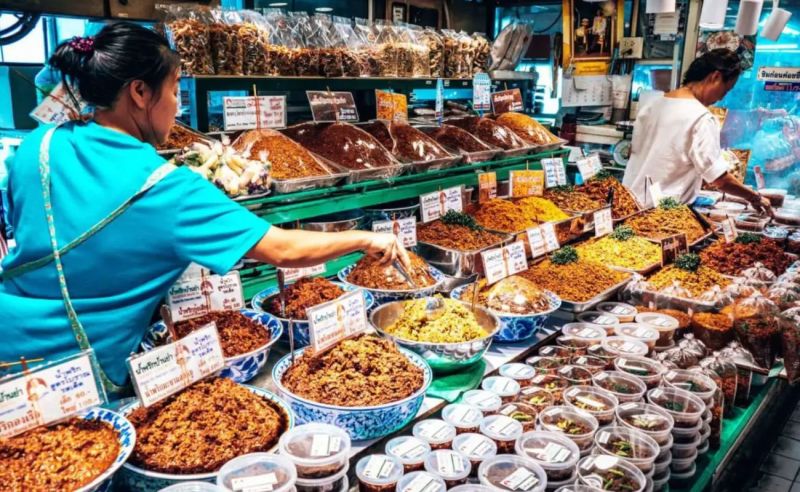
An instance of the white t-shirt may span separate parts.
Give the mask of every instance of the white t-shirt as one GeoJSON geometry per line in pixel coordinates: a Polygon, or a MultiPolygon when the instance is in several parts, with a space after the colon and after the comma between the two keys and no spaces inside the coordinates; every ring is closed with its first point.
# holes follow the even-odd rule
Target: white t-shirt
{"type": "Polygon", "coordinates": [[[655,183],[659,183],[663,195],[674,197],[687,204],[693,202],[701,188],[703,182],[713,182],[728,170],[728,165],[721,156],[720,139],[720,127],[715,117],[696,99],[660,97],[639,110],[635,123],[630,157],[624,176],[623,183],[632,190],[640,202],[649,206],[653,205],[650,195],[648,177],[655,183]]]}

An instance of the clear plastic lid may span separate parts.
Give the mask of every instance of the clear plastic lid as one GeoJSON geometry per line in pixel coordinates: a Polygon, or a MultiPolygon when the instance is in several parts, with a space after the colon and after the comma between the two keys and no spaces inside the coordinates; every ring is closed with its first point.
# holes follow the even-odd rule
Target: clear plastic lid
{"type": "Polygon", "coordinates": [[[667,386],[688,391],[696,395],[705,402],[711,401],[717,389],[717,384],[708,376],[697,371],[676,369],[668,371],[663,378],[667,386]]]}
{"type": "Polygon", "coordinates": [[[536,406],[517,400],[503,405],[498,412],[500,415],[504,415],[512,418],[520,422],[523,426],[523,428],[528,428],[535,425],[539,410],[536,406]]]}
{"type": "Polygon", "coordinates": [[[649,347],[644,343],[635,339],[619,336],[611,336],[601,341],[601,345],[606,352],[618,357],[633,356],[645,356],[649,351],[649,347]]]}
{"type": "Polygon", "coordinates": [[[588,413],[568,406],[560,405],[562,406],[552,406],[540,412],[539,417],[540,428],[548,431],[564,433],[573,439],[591,436],[597,431],[599,424],[595,417],[588,413]]]}
{"type": "Polygon", "coordinates": [[[532,379],[532,384],[538,387],[540,387],[555,394],[560,394],[561,390],[569,386],[569,382],[565,379],[555,374],[540,374],[532,379]]]}
{"type": "Polygon", "coordinates": [[[442,419],[449,424],[457,428],[478,428],[484,417],[480,408],[466,403],[456,403],[445,406],[442,411],[442,419]]]}
{"type": "Polygon", "coordinates": [[[614,332],[616,336],[628,338],[636,340],[645,344],[651,348],[656,344],[660,336],[660,332],[649,324],[635,323],[623,323],[615,327],[614,332]]]}
{"type": "Polygon", "coordinates": [[[444,492],[446,489],[446,485],[443,479],[426,471],[418,471],[404,475],[397,481],[396,492],[444,492]]]}
{"type": "Polygon", "coordinates": [[[559,357],[539,356],[534,356],[526,359],[526,365],[532,367],[537,374],[551,373],[555,373],[555,371],[565,363],[564,359],[559,357]]]}
{"type": "Polygon", "coordinates": [[[190,481],[188,482],[179,482],[162,489],[158,492],[226,492],[226,489],[217,485],[208,482],[198,481],[190,481]]]}
{"type": "Polygon", "coordinates": [[[616,409],[617,420],[624,425],[637,429],[652,437],[660,444],[664,444],[669,440],[671,432],[674,426],[674,420],[671,414],[659,406],[641,402],[629,402],[619,405],[616,409]]]}
{"type": "Polygon", "coordinates": [[[518,440],[515,446],[515,450],[518,455],[526,457],[536,462],[546,470],[560,470],[573,468],[580,458],[580,450],[576,444],[562,433],[549,431],[531,431],[523,434],[518,440]]]}
{"type": "Polygon", "coordinates": [[[603,490],[588,485],[573,483],[575,484],[566,485],[559,488],[554,491],[556,492],[597,492],[603,490]]]}
{"type": "Polygon", "coordinates": [[[465,392],[462,398],[465,403],[472,405],[482,410],[484,413],[495,412],[501,407],[502,403],[500,396],[492,392],[484,390],[470,390],[465,392]]]}
{"type": "Polygon", "coordinates": [[[566,323],[562,328],[562,333],[566,336],[585,343],[587,345],[598,342],[606,337],[607,335],[606,329],[602,326],[596,324],[583,322],[575,322],[571,323],[566,323]]]}
{"type": "Polygon", "coordinates": [[[612,327],[620,323],[619,317],[609,313],[601,311],[586,311],[575,316],[578,322],[593,324],[604,327],[612,327]]]}
{"type": "Polygon", "coordinates": [[[682,286],[680,281],[674,280],[671,284],[659,290],[660,293],[666,296],[677,298],[692,299],[693,297],[692,292],[682,286]]]}
{"type": "Polygon", "coordinates": [[[469,476],[471,469],[471,463],[465,455],[457,451],[451,450],[435,450],[426,457],[424,462],[425,470],[442,478],[446,481],[455,481],[464,479],[469,476]]]}
{"type": "Polygon", "coordinates": [[[539,349],[538,354],[540,356],[557,358],[566,359],[568,360],[572,355],[572,351],[568,348],[556,345],[549,345],[543,347],[539,349]]]}
{"type": "Polygon", "coordinates": [[[604,371],[594,375],[593,380],[593,384],[614,394],[620,402],[637,401],[641,399],[646,390],[646,385],[638,378],[629,374],[617,371],[604,371]]]}
{"type": "Polygon", "coordinates": [[[599,430],[595,436],[595,445],[602,453],[622,458],[640,467],[644,466],[648,467],[654,463],[660,452],[660,447],[654,439],[644,433],[632,428],[618,425],[612,425],[599,430]]]}
{"type": "Polygon", "coordinates": [[[585,368],[575,365],[566,365],[557,370],[557,375],[568,381],[570,385],[591,384],[592,372],[585,368]]]}
{"type": "Polygon", "coordinates": [[[356,475],[359,481],[373,485],[380,486],[390,485],[396,483],[403,475],[404,469],[402,463],[395,458],[384,454],[375,454],[363,457],[357,462],[356,469],[356,475]]]}
{"type": "Polygon", "coordinates": [[[456,428],[452,425],[440,419],[427,419],[418,422],[413,426],[412,433],[414,436],[431,444],[439,444],[451,442],[456,435],[456,428]]]}
{"type": "Polygon", "coordinates": [[[473,460],[484,460],[497,455],[497,444],[491,439],[481,434],[473,433],[465,433],[457,436],[453,441],[452,448],[473,460]]]}
{"type": "Polygon", "coordinates": [[[564,400],[567,405],[586,412],[596,416],[604,416],[609,414],[613,415],[614,410],[618,404],[618,399],[611,393],[601,388],[588,385],[578,385],[567,389],[564,393],[564,400]]]}
{"type": "Polygon", "coordinates": [[[759,262],[756,262],[753,267],[747,269],[741,272],[741,276],[748,281],[765,282],[774,282],[776,279],[776,274],[759,262]]]}
{"type": "Polygon", "coordinates": [[[581,483],[595,487],[601,490],[612,490],[636,492],[642,492],[646,485],[646,477],[636,466],[617,457],[605,455],[583,457],[578,463],[578,476],[581,483]]]}
{"type": "Polygon", "coordinates": [[[332,425],[321,423],[311,423],[298,426],[284,433],[279,440],[279,453],[288,457],[298,466],[307,465],[326,465],[339,462],[346,462],[348,459],[351,442],[348,434],[340,428],[332,425]]]}
{"type": "Polygon", "coordinates": [[[589,355],[578,355],[580,356],[575,356],[570,360],[571,364],[581,367],[585,367],[594,373],[598,371],[603,369],[606,365],[606,361],[598,357],[589,355]]]}
{"type": "Polygon", "coordinates": [[[483,462],[478,469],[478,478],[481,484],[488,486],[496,490],[518,492],[541,492],[545,490],[547,482],[547,477],[543,468],[531,459],[514,455],[498,455],[483,462]]]}
{"type": "Polygon", "coordinates": [[[491,492],[494,490],[491,488],[483,485],[477,484],[463,484],[450,489],[449,488],[450,492],[491,492]]]}
{"type": "Polygon", "coordinates": [[[500,375],[509,378],[519,381],[526,381],[535,376],[536,372],[534,368],[527,364],[519,363],[509,363],[501,366],[498,371],[500,375]]]}
{"type": "Polygon", "coordinates": [[[248,488],[269,487],[276,492],[288,492],[294,487],[297,477],[295,466],[287,457],[266,453],[253,453],[237,457],[229,461],[221,467],[217,475],[216,484],[229,490],[240,490],[248,488]]]}
{"type": "Polygon", "coordinates": [[[666,314],[651,312],[647,312],[643,313],[636,314],[635,321],[638,323],[642,323],[653,327],[659,331],[673,331],[679,328],[679,321],[675,318],[666,314]]]}
{"type": "Polygon", "coordinates": [[[512,441],[517,439],[523,432],[523,426],[521,422],[505,415],[491,415],[484,419],[480,426],[480,432],[486,436],[496,441],[512,441]]]}
{"type": "Polygon", "coordinates": [[[539,412],[546,408],[554,405],[555,399],[552,393],[544,388],[536,387],[529,387],[523,389],[518,397],[518,401],[527,403],[537,409],[539,412]]]}
{"type": "Polygon", "coordinates": [[[404,465],[415,465],[423,462],[426,455],[431,452],[431,448],[429,444],[423,440],[412,436],[399,436],[388,441],[385,447],[386,454],[395,458],[404,465]]]}
{"type": "Polygon", "coordinates": [[[712,288],[700,295],[697,299],[699,302],[711,304],[718,308],[731,304],[733,301],[733,296],[727,291],[722,289],[722,287],[718,285],[714,285],[712,288]]]}
{"type": "Polygon", "coordinates": [[[614,315],[622,321],[628,319],[632,320],[638,312],[635,306],[626,303],[616,302],[601,302],[597,307],[598,311],[614,315]]]}
{"type": "Polygon", "coordinates": [[[660,378],[666,372],[666,368],[659,362],[645,357],[638,357],[631,356],[627,357],[619,357],[613,362],[617,371],[627,373],[646,381],[652,378],[660,378]]]}
{"type": "Polygon", "coordinates": [[[507,397],[514,397],[520,392],[520,384],[515,380],[511,378],[502,376],[491,376],[484,379],[481,385],[482,389],[492,392],[504,398],[507,397]]]}
{"type": "Polygon", "coordinates": [[[648,391],[647,396],[648,402],[661,407],[672,415],[676,422],[692,423],[698,421],[706,409],[705,403],[697,396],[687,391],[679,389],[667,387],[661,387],[648,391]]]}

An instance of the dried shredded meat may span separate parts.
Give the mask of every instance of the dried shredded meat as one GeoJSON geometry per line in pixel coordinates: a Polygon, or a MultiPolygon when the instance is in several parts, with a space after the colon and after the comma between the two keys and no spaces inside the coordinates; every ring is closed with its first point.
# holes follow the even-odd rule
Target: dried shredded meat
{"type": "Polygon", "coordinates": [[[287,128],[284,133],[310,150],[326,158],[335,163],[352,170],[359,170],[390,167],[398,164],[389,151],[376,139],[365,131],[347,123],[333,123],[325,124],[305,123],[287,128]]]}
{"type": "Polygon", "coordinates": [[[492,150],[492,148],[465,130],[456,126],[444,124],[440,127],[431,130],[429,134],[432,138],[445,147],[462,152],[479,152],[492,150]]]}
{"type": "Polygon", "coordinates": [[[278,180],[299,179],[332,174],[326,168],[321,165],[315,157],[302,146],[286,136],[272,130],[251,130],[241,135],[233,144],[234,148],[241,152],[249,150],[249,155],[253,158],[260,159],[262,152],[271,165],[271,173],[273,178],[278,180]]]}
{"type": "Polygon", "coordinates": [[[461,118],[451,119],[446,122],[449,124],[454,125],[469,132],[484,142],[506,150],[523,148],[529,146],[525,141],[507,127],[485,117],[480,117],[471,116],[461,118]]]}
{"type": "Polygon", "coordinates": [[[204,137],[186,128],[179,124],[175,124],[170,130],[166,141],[162,144],[157,146],[157,150],[163,150],[182,149],[189,146],[194,143],[204,141],[204,137]]]}
{"type": "Polygon", "coordinates": [[[428,265],[418,256],[409,252],[412,268],[408,273],[416,286],[410,285],[396,268],[392,265],[381,264],[380,260],[370,256],[363,257],[348,275],[347,281],[353,284],[370,289],[393,290],[407,290],[433,286],[437,282],[430,273],[428,265]]]}
{"type": "Polygon", "coordinates": [[[508,112],[502,114],[497,117],[497,122],[509,128],[524,140],[532,144],[539,145],[544,145],[559,142],[558,138],[548,131],[543,125],[533,118],[524,114],[512,112],[508,112]]]}
{"type": "Polygon", "coordinates": [[[174,329],[180,339],[192,332],[212,322],[216,324],[224,356],[229,357],[248,353],[266,345],[270,340],[270,332],[261,325],[237,311],[223,311],[219,312],[213,312],[193,319],[177,322],[174,329]]]}
{"type": "Polygon", "coordinates": [[[470,251],[480,249],[499,244],[503,240],[502,236],[479,229],[476,230],[466,226],[453,224],[446,224],[438,220],[425,224],[419,225],[417,230],[418,240],[427,243],[436,245],[442,247],[462,251],[470,251]]]}
{"type": "MultiPolygon", "coordinates": [[[[285,317],[288,319],[303,320],[307,319],[306,309],[336,299],[343,294],[344,290],[335,284],[323,278],[310,278],[306,277],[299,280],[285,290],[286,301],[285,317]]],[[[280,297],[276,295],[266,300],[263,307],[269,312],[277,316],[282,316],[280,297]]]]}

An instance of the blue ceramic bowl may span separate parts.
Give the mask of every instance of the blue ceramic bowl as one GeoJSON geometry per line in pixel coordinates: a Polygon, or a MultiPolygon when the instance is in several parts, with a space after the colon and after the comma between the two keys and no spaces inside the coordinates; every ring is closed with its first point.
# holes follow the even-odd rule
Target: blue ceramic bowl
{"type": "Polygon", "coordinates": [[[136,432],[133,426],[126,418],[121,415],[109,410],[97,407],[84,412],[78,417],[87,420],[95,420],[107,423],[112,426],[117,435],[120,448],[116,458],[109,468],[91,482],[83,487],[77,490],[77,492],[91,492],[107,490],[111,483],[111,479],[117,471],[128,459],[132,453],[135,446],[136,436],[136,432]]]}
{"type": "MultiPolygon", "coordinates": [[[[238,383],[243,383],[252,379],[262,370],[266,363],[270,349],[278,340],[283,332],[283,326],[277,318],[267,313],[253,311],[242,308],[241,313],[262,326],[270,332],[270,338],[268,343],[257,349],[247,353],[225,358],[225,366],[219,376],[231,379],[238,383]]],[[[148,351],[161,344],[165,341],[171,341],[166,325],[161,321],[152,325],[141,342],[141,351],[148,351]]]]}
{"type": "Polygon", "coordinates": [[[347,277],[356,265],[351,265],[339,271],[337,276],[342,283],[358,288],[362,288],[366,291],[370,292],[374,297],[376,304],[380,305],[395,301],[425,297],[433,295],[437,289],[442,284],[445,279],[445,275],[440,271],[434,267],[428,266],[430,275],[437,281],[434,285],[425,288],[404,290],[393,290],[371,289],[352,284],[347,281],[347,277]]]}
{"type": "MultiPolygon", "coordinates": [[[[548,310],[540,313],[520,315],[500,312],[490,309],[489,311],[496,315],[500,322],[500,327],[493,337],[496,342],[517,342],[525,340],[533,336],[539,329],[543,327],[547,318],[561,306],[561,300],[557,295],[549,291],[545,291],[550,300],[550,306],[548,310]]],[[[454,289],[451,293],[451,297],[455,299],[462,300],[463,293],[470,285],[465,285],[454,289]]]]}
{"type": "MultiPolygon", "coordinates": [[[[296,416],[298,424],[317,422],[330,424],[341,428],[349,434],[352,440],[363,440],[380,438],[400,430],[416,416],[423,401],[426,392],[432,381],[432,370],[422,357],[408,350],[402,348],[398,349],[408,357],[411,362],[423,370],[424,381],[422,387],[411,395],[401,400],[376,406],[348,407],[324,404],[305,399],[290,392],[282,383],[282,377],[291,365],[291,354],[287,354],[273,366],[272,377],[279,394],[288,402],[296,416]]],[[[295,357],[300,357],[305,349],[295,350],[295,357]]]]}
{"type": "MultiPolygon", "coordinates": [[[[208,473],[194,474],[174,474],[155,472],[146,470],[129,463],[125,463],[114,480],[119,480],[122,490],[128,490],[140,492],[157,492],[164,488],[178,483],[196,481],[203,481],[212,483],[216,481],[217,471],[208,473]]],[[[293,428],[295,424],[294,415],[287,403],[271,392],[257,387],[242,385],[247,389],[255,394],[270,400],[283,410],[288,420],[287,430],[293,428]]],[[[121,414],[127,415],[140,406],[138,401],[121,408],[121,414]]],[[[275,446],[265,452],[273,452],[277,450],[278,445],[276,441],[275,446]]]]}
{"type": "MultiPolygon", "coordinates": [[[[292,325],[295,347],[300,348],[310,344],[309,323],[307,320],[293,320],[292,325]]],[[[262,291],[256,294],[251,301],[251,307],[254,311],[269,314],[263,306],[264,302],[279,293],[279,289],[276,286],[262,291]]],[[[374,296],[369,291],[362,289],[364,294],[367,313],[371,312],[375,302],[374,296]]],[[[281,317],[273,315],[282,323],[284,332],[288,341],[289,320],[281,317]]],[[[356,291],[358,287],[340,282],[331,282],[347,291],[356,291]]]]}

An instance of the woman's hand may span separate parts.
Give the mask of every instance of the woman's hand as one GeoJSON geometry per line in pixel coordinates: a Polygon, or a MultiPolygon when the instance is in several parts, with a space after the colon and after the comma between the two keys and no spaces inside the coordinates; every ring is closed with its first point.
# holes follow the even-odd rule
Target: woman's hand
{"type": "Polygon", "coordinates": [[[750,202],[751,206],[760,214],[769,215],[770,217],[774,217],[774,212],[771,206],[771,202],[766,198],[757,193],[755,193],[750,202]]]}
{"type": "Polygon", "coordinates": [[[405,249],[394,234],[384,233],[375,233],[370,236],[368,245],[365,252],[371,256],[379,258],[382,264],[389,264],[395,260],[399,260],[402,266],[409,272],[412,268],[410,259],[405,249]]]}

